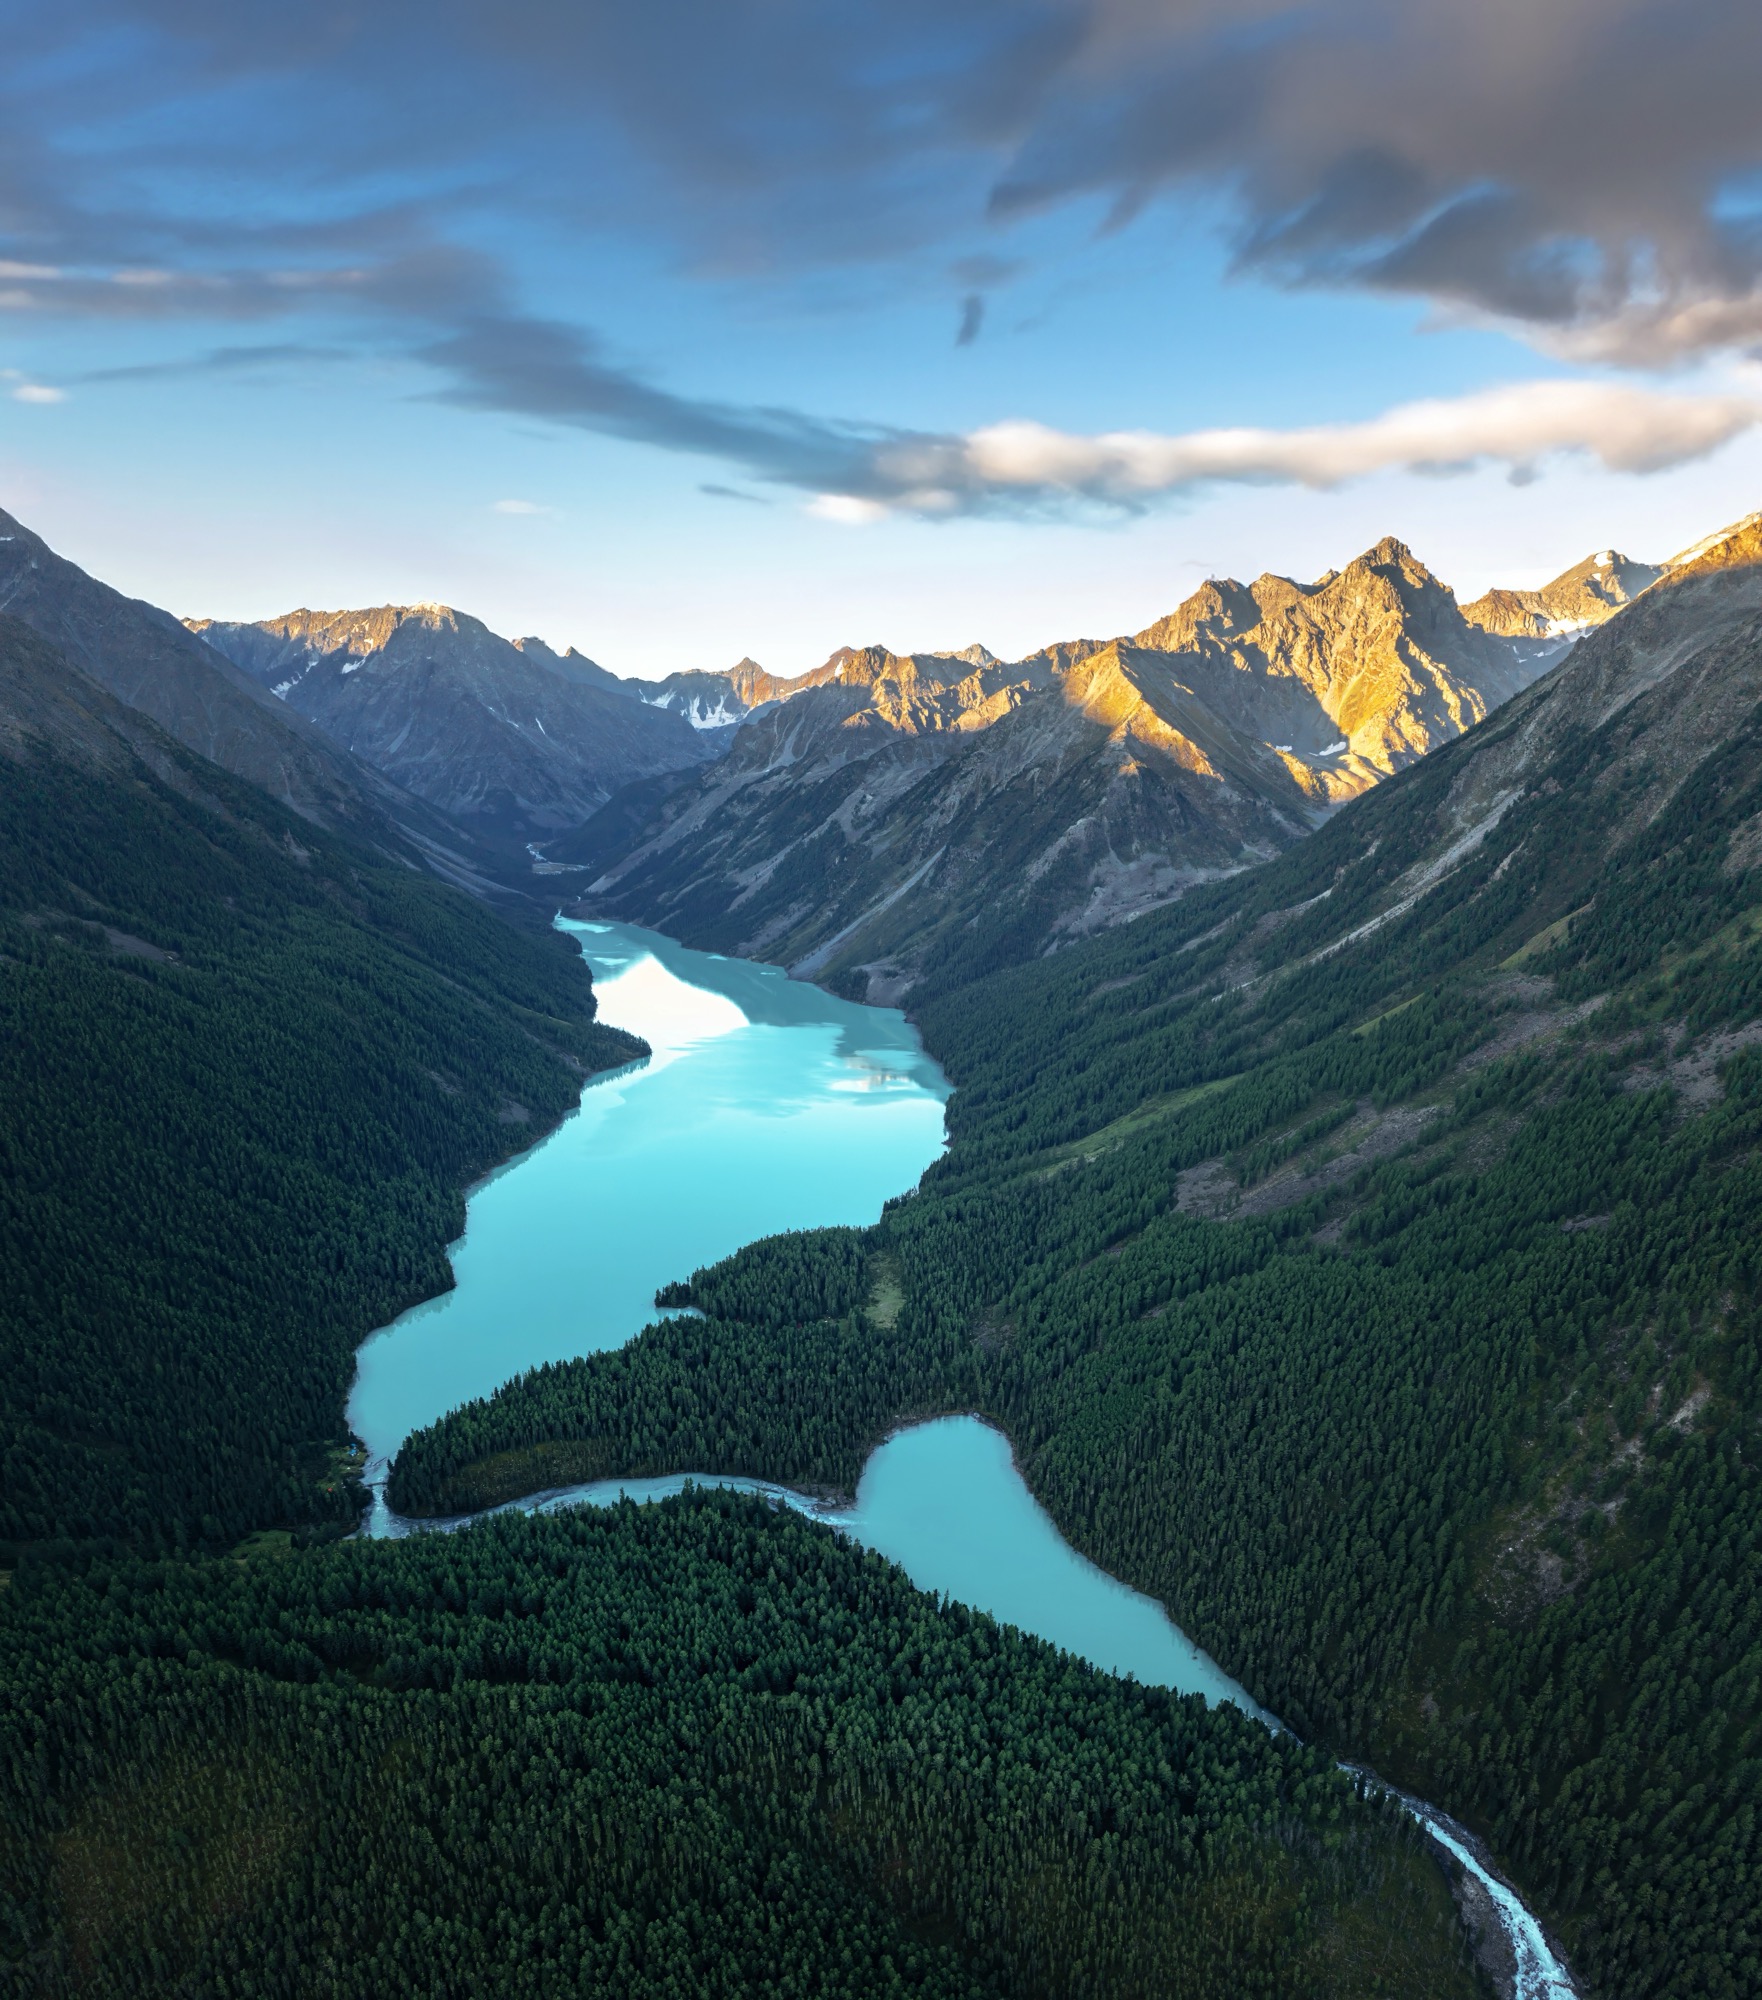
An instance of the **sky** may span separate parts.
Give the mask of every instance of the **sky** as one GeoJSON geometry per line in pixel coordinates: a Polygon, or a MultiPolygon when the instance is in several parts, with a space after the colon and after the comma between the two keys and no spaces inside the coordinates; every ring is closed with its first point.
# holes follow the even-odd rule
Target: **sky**
{"type": "Polygon", "coordinates": [[[755,659],[794,674],[846,643],[1022,653],[1055,639],[1139,630],[1212,575],[1318,574],[1394,532],[1459,591],[1539,583],[1603,546],[1654,561],[1762,504],[1762,12],[1745,0],[923,0],[276,0],[0,0],[0,503],[93,573],[182,614],[252,619],[295,608],[438,600],[637,675],[755,659]]]}

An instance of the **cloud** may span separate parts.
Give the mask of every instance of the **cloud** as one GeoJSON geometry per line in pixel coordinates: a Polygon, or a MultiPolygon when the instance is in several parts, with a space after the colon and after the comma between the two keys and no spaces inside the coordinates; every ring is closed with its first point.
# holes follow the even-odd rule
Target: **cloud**
{"type": "Polygon", "coordinates": [[[875,445],[899,434],[824,420],[783,408],[748,406],[676,395],[608,359],[592,336],[566,324],[511,315],[483,315],[421,350],[418,357],[445,378],[433,399],[453,406],[531,416],[617,438],[718,459],[763,479],[819,490],[837,490],[860,477],[875,445]]]}
{"type": "Polygon", "coordinates": [[[756,481],[808,492],[813,515],[851,526],[900,510],[931,518],[1054,511],[1084,504],[1133,510],[1216,484],[1281,483],[1325,488],[1387,470],[1436,473],[1500,464],[1521,482],[1561,455],[1585,455],[1615,474],[1649,474],[1706,456],[1762,421],[1762,398],[1738,393],[1670,393],[1617,381],[1543,380],[1402,405],[1364,422],[1279,429],[1221,428],[1170,435],[1136,431],[1084,436],[1018,419],[959,434],[917,432],[677,395],[618,365],[580,331],[554,323],[497,316],[426,349],[422,358],[447,378],[435,397],[453,405],[522,415],[723,462],[756,481]]]}
{"type": "MultiPolygon", "coordinates": [[[[397,0],[363,11],[346,0],[314,0],[303,33],[235,0],[107,0],[120,17],[149,26],[234,89],[265,81],[342,107],[328,154],[355,174],[415,155],[513,187],[600,187],[715,267],[762,270],[880,257],[947,242],[956,263],[1004,265],[1020,246],[975,228],[1055,205],[1091,201],[1118,223],[1172,192],[1224,209],[1237,262],[1277,281],[1402,292],[1522,328],[1543,343],[1596,341],[1605,358],[1641,363],[1755,340],[1762,313],[1762,128],[1754,111],[1762,65],[1762,9],[1742,0],[1327,0],[842,0],[676,0],[648,9],[542,0],[450,0],[440,11],[397,0]]],[[[313,125],[286,108],[261,126],[309,147],[313,125]]],[[[999,280],[961,277],[970,292],[999,280]]]]}
{"type": "Polygon", "coordinates": [[[892,510],[883,502],[851,495],[826,494],[816,496],[805,509],[813,517],[843,526],[869,525],[887,518],[892,510]]]}
{"type": "Polygon", "coordinates": [[[1090,196],[1123,220],[1171,190],[1225,201],[1237,264],[1283,283],[1404,292],[1519,329],[1538,341],[1641,365],[1755,340],[1762,317],[1762,243],[1753,178],[1762,162],[1754,93],[1762,68],[1762,13],[1746,0],[1487,0],[1329,0],[1299,9],[1265,0],[1098,0],[1084,8],[1084,41],[1029,108],[991,199],[999,218],[1090,196]]]}
{"type": "Polygon", "coordinates": [[[1022,271],[1021,219],[1069,207],[1125,227],[1150,204],[1177,197],[1222,220],[1237,267],[1274,283],[1399,294],[1500,326],[1577,363],[1658,369],[1711,351],[1762,349],[1762,7],[1739,0],[1085,0],[670,0],[653,9],[557,0],[316,0],[293,11],[226,0],[19,0],[0,89],[0,310],[52,319],[320,328],[327,341],[270,338],[87,377],[115,381],[334,357],[359,347],[421,358],[456,406],[518,413],[715,460],[743,477],[864,509],[909,507],[930,515],[1088,503],[1132,507],[1218,479],[1349,479],[1360,467],[1503,463],[1519,478],[1562,450],[1628,470],[1706,452],[1753,420],[1741,401],[1689,397],[1620,406],[1592,384],[1536,385],[1344,427],[1073,439],[1026,423],[934,436],[672,393],[606,353],[587,330],[521,312],[522,276],[592,230],[635,230],[703,269],[765,276],[911,261],[959,307],[958,342],[978,337],[987,295],[1022,271]]]}
{"type": "Polygon", "coordinates": [[[51,405],[66,401],[66,392],[60,388],[32,382],[24,382],[10,391],[12,399],[22,403],[38,405],[51,405]]]}
{"type": "Polygon", "coordinates": [[[494,501],[492,510],[500,515],[525,517],[541,515],[551,511],[536,503],[515,498],[494,501]]]}
{"type": "MultiPolygon", "coordinates": [[[[936,251],[963,292],[984,292],[1017,268],[1011,220],[1054,205],[1089,203],[1120,224],[1169,193],[1224,214],[1237,263],[1279,282],[1401,292],[1517,327],[1542,344],[1641,365],[1762,339],[1761,9],[1744,0],[1174,0],[683,0],[643,9],[590,0],[312,1],[296,13],[229,0],[22,0],[11,16],[0,168],[0,301],[100,314],[287,310],[303,285],[436,311],[439,260],[533,220],[566,228],[635,222],[709,268],[767,273],[936,251]]],[[[493,304],[478,272],[455,310],[493,304]]]]}
{"type": "Polygon", "coordinates": [[[1588,455],[1613,473],[1648,474],[1703,457],[1762,422],[1762,399],[1733,395],[1671,395],[1618,384],[1582,381],[1538,381],[1465,396],[1409,403],[1365,422],[1281,430],[1237,428],[1167,435],[1139,432],[1080,437],[1028,422],[998,424],[963,438],[952,478],[940,484],[950,494],[1077,496],[1128,506],[1213,483],[1286,483],[1324,489],[1389,469],[1416,472],[1462,469],[1491,462],[1529,476],[1541,461],[1566,453],[1588,455]]]}

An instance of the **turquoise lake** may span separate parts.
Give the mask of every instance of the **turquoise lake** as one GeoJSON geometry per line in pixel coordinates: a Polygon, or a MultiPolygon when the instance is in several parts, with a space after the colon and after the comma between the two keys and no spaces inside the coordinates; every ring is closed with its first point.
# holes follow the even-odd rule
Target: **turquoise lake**
{"type": "Polygon", "coordinates": [[[360,1349],[348,1420],[374,1463],[388,1460],[408,1433],[537,1364],[624,1344],[654,1317],[656,1288],[778,1230],[875,1222],[886,1199],[912,1187],[943,1146],[947,1084],[901,1013],[843,1002],[774,968],[690,951],[666,938],[623,925],[567,924],[592,969],[601,1020],[640,1034],[654,1049],[651,1059],[592,1081],[563,1125],[471,1192],[464,1237],[450,1248],[457,1287],[374,1334],[360,1349]]]}
{"type": "MultiPolygon", "coordinates": [[[[948,1085],[901,1013],[843,1002],[774,968],[693,951],[657,934],[622,925],[569,924],[594,974],[601,1018],[649,1040],[653,1058],[588,1084],[578,1113],[471,1193],[465,1236],[451,1248],[456,1289],[406,1314],[363,1344],[348,1414],[376,1480],[408,1432],[538,1363],[623,1344],[653,1318],[656,1287],[770,1232],[878,1219],[885,1199],[910,1189],[942,1148],[948,1085]]],[[[1161,1608],[1073,1552],[1026,1488],[1002,1435],[971,1417],[952,1417],[906,1429],[884,1443],[866,1464],[853,1508],[828,1513],[781,1489],[731,1480],[803,1508],[899,1562],[915,1582],[1046,1637],[1109,1670],[1254,1708],[1247,1695],[1178,1631],[1161,1608]]],[[[574,1504],[679,1491],[691,1471],[663,1480],[612,1482],[544,1497],[543,1505],[574,1504]]],[[[379,1501],[369,1532],[405,1532],[379,1501]]]]}

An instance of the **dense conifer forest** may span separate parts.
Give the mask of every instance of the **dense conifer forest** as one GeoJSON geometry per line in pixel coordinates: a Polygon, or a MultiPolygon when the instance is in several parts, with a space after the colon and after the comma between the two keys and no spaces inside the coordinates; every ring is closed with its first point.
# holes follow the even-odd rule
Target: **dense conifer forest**
{"type": "Polygon", "coordinates": [[[111,1535],[145,1548],[230,1543],[263,1525],[354,1525],[342,1413],[358,1341],[402,1307],[450,1284],[444,1246],[463,1226],[463,1185],[541,1131],[572,1105],[586,1071],[641,1053],[638,1043],[594,1023],[590,982],[563,939],[516,932],[466,896],[367,849],[332,839],[202,760],[161,743],[171,783],[136,760],[97,770],[36,747],[0,763],[0,1264],[0,1546],[111,1535]]]}
{"type": "Polygon", "coordinates": [[[10,1807],[0,1830],[0,1949],[40,1994],[475,1995],[783,1996],[956,1995],[1474,1995],[1449,1894],[1411,1822],[1360,1793],[1324,1756],[1239,1714],[1099,1675],[1046,1645],[914,1590],[890,1563],[748,1498],[699,1493],[659,1506],[494,1521],[467,1532],[243,1562],[96,1559],[22,1568],[7,1610],[0,1763],[10,1807]]]}
{"type": "Polygon", "coordinates": [[[661,1322],[625,1351],[538,1371],[410,1440],[394,1469],[393,1504],[420,1513],[476,1507],[558,1480],[691,1467],[849,1489],[875,1440],[907,1416],[975,1408],[1007,1428],[1029,1481],[1071,1539],[1107,1568],[1163,1599],[1181,1626],[1307,1738],[1370,1761],[1482,1830],[1602,1995],[1741,1995],[1762,1991],[1762,1362],[1757,1288],[1762,1251],[1762,935],[1762,713],[1754,713],[1655,816],[1637,812],[1648,775],[1629,755],[1643,715],[1577,734],[1429,896],[1390,907],[1394,887],[1428,851],[1443,799],[1499,719],[1360,802],[1283,860],[1048,961],[1001,968],[929,999],[922,1025],[955,1081],[951,1152],[874,1228],[764,1243],[674,1289],[706,1316],[661,1322]]]}

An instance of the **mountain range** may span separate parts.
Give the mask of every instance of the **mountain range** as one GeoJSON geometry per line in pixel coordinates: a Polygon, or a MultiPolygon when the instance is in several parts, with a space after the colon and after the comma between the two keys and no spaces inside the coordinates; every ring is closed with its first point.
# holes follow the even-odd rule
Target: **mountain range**
{"type": "MultiPolygon", "coordinates": [[[[1405,545],[1391,537],[1309,585],[1274,575],[1209,581],[1169,615],[1126,639],[1067,641],[1010,664],[981,648],[929,656],[845,649],[798,682],[729,688],[729,701],[760,693],[724,757],[694,773],[633,786],[583,827],[545,846],[546,864],[587,874],[583,906],[668,929],[690,942],[778,960],[866,999],[897,1000],[926,970],[998,945],[1027,954],[1133,916],[1289,847],[1349,798],[1478,722],[1547,669],[1573,641],[1504,604],[1463,607],[1405,545]]],[[[1650,571],[1611,554],[1580,565],[1533,597],[1589,621],[1611,615],[1650,571]]]]}
{"type": "Polygon", "coordinates": [[[934,654],[842,647],[811,673],[783,680],[747,658],[734,668],[631,680],[534,637],[506,641],[469,614],[438,604],[287,614],[254,622],[178,619],[92,580],[9,516],[0,520],[0,605],[169,734],[321,824],[351,828],[479,893],[543,902],[561,887],[585,907],[670,928],[687,941],[767,957],[870,998],[899,998],[932,967],[999,949],[1027,955],[1122,920],[1289,848],[1348,799],[1487,716],[1663,573],[1608,549],[1537,591],[1494,591],[1466,606],[1393,537],[1309,584],[1278,576],[1210,580],[1168,615],[1127,637],[1062,641],[1010,663],[980,645],[934,654]]]}
{"type": "Polygon", "coordinates": [[[714,754],[714,738],[669,709],[606,686],[615,678],[574,652],[562,658],[535,640],[512,645],[472,616],[436,603],[328,613],[302,610],[251,624],[192,619],[189,628],[270,694],[400,785],[486,838],[517,845],[580,823],[631,780],[692,766],[714,754]]]}

